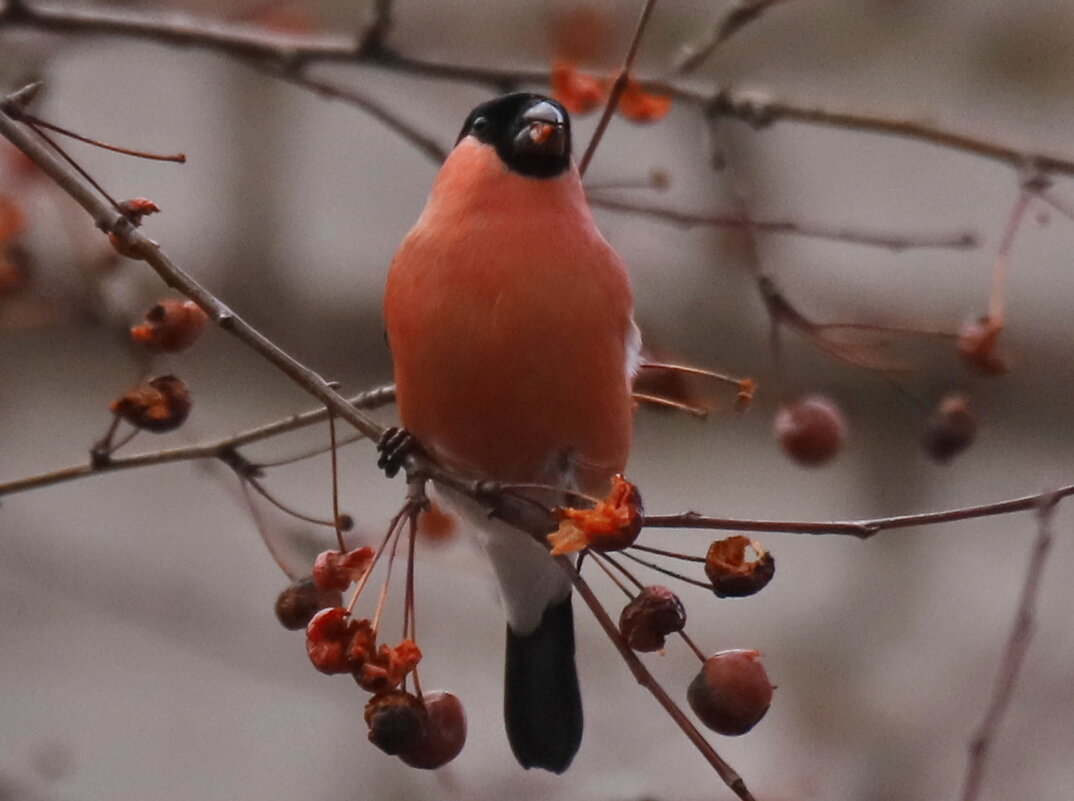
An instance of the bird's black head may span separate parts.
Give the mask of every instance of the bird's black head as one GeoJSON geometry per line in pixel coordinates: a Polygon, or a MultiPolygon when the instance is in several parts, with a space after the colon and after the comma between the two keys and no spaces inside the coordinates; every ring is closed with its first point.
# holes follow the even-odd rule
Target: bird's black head
{"type": "Polygon", "coordinates": [[[494,147],[503,163],[512,171],[534,178],[553,178],[565,172],[570,166],[571,152],[570,123],[568,112],[558,102],[534,93],[511,93],[477,106],[470,114],[463,125],[458,141],[469,135],[494,147]]]}

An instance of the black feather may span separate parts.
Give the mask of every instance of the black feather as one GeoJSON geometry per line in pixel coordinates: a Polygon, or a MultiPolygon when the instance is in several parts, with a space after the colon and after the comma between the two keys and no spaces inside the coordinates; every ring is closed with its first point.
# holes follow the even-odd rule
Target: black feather
{"type": "Polygon", "coordinates": [[[572,604],[569,596],[562,601],[547,608],[538,627],[526,636],[517,635],[508,626],[506,646],[505,689],[505,723],[510,745],[520,764],[525,768],[538,767],[558,774],[566,770],[580,746],[583,726],[582,707],[574,656],[575,648],[572,604]]]}

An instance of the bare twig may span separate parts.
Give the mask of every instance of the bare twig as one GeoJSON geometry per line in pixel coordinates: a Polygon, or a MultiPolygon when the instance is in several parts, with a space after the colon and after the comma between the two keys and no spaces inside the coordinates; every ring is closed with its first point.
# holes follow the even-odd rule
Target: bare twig
{"type": "MultiPolygon", "coordinates": [[[[327,420],[328,410],[322,407],[252,429],[233,436],[197,445],[151,452],[128,457],[100,460],[96,463],[81,464],[37,475],[0,483],[0,497],[32,489],[49,486],[80,478],[127,469],[199,459],[219,459],[231,464],[240,447],[327,420]]],[[[371,410],[394,401],[394,386],[388,385],[354,396],[347,402],[358,408],[371,410]]],[[[257,470],[262,465],[251,465],[257,470]]]]}
{"type": "Polygon", "coordinates": [[[708,517],[692,512],[675,515],[646,515],[645,522],[646,527],[750,531],[795,534],[824,535],[842,535],[866,539],[886,530],[931,525],[1013,513],[1035,509],[1050,498],[1058,500],[1074,494],[1074,485],[1068,485],[1056,490],[997,502],[936,512],[851,521],[827,522],[802,522],[708,517]]]}
{"type": "Polygon", "coordinates": [[[726,762],[719,755],[659,684],[638,657],[629,647],[588,584],[566,557],[561,556],[556,559],[607,635],[617,649],[639,683],[649,691],[714,769],[727,786],[743,801],[755,801],[740,775],[726,762]]]}
{"type": "Polygon", "coordinates": [[[611,119],[615,112],[619,101],[630,80],[630,75],[645,28],[655,5],[655,0],[646,0],[637,24],[622,66],[614,80],[596,128],[578,165],[579,172],[584,175],[611,119]]]}
{"type": "MultiPolygon", "coordinates": [[[[0,14],[0,27],[23,27],[63,34],[105,36],[153,41],[163,45],[204,48],[239,58],[274,64],[280,77],[305,65],[320,61],[362,64],[430,79],[470,83],[505,91],[525,84],[548,85],[549,70],[482,67],[438,62],[411,57],[383,46],[363,48],[361,37],[333,35],[295,35],[272,32],[248,23],[216,21],[183,14],[146,12],[141,10],[57,7],[8,2],[0,14]]],[[[1020,171],[1028,169],[1051,174],[1074,175],[1074,158],[1045,153],[911,119],[878,114],[833,109],[724,88],[713,91],[702,91],[661,80],[638,80],[639,87],[686,104],[702,107],[710,116],[737,119],[758,127],[783,120],[903,137],[998,161],[1020,171]]],[[[356,103],[356,99],[339,93],[340,98],[356,103]]]]}
{"type": "Polygon", "coordinates": [[[979,237],[970,230],[928,235],[904,235],[813,224],[798,223],[790,220],[745,219],[739,214],[699,214],[670,209],[655,205],[590,196],[589,201],[592,206],[622,213],[640,215],[685,228],[704,226],[736,228],[748,227],[768,233],[793,234],[808,237],[886,248],[896,251],[926,248],[964,249],[978,247],[979,237]]]}
{"type": "Polygon", "coordinates": [[[818,105],[805,105],[753,93],[722,90],[703,102],[708,116],[738,119],[755,127],[762,127],[784,120],[906,138],[974,155],[1003,163],[1019,172],[1033,172],[1074,175],[1074,160],[1029,149],[1020,149],[998,141],[949,129],[908,118],[833,109],[818,105]]]}
{"type": "Polygon", "coordinates": [[[687,74],[696,70],[715,53],[722,44],[758,18],[771,7],[786,0],[737,0],[716,22],[704,40],[684,48],[682,57],[676,65],[676,74],[687,74]]]}
{"type": "Polygon", "coordinates": [[[963,801],[974,801],[978,796],[990,749],[1000,722],[1008,706],[1034,630],[1034,613],[1044,567],[1053,539],[1052,522],[1058,497],[1047,493],[1041,497],[1038,506],[1038,529],[1018,606],[1015,620],[1006,645],[999,673],[984,720],[971,741],[969,763],[961,797],[963,801]]]}

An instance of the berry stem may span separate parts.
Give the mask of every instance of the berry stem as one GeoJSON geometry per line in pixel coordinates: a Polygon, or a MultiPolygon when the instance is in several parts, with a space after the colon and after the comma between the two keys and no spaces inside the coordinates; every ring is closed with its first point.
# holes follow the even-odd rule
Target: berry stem
{"type": "Polygon", "coordinates": [[[626,594],[628,598],[633,599],[634,595],[619,579],[612,571],[608,565],[610,563],[620,570],[624,569],[612,560],[608,559],[607,562],[596,553],[591,551],[593,560],[612,581],[621,590],[626,594]]]}
{"type": "Polygon", "coordinates": [[[640,550],[645,552],[664,556],[685,561],[701,563],[706,563],[705,557],[691,555],[638,544],[634,543],[630,547],[636,550],[640,550]]]}
{"type": "Polygon", "coordinates": [[[655,679],[638,657],[630,648],[584,578],[577,572],[567,557],[555,557],[564,571],[632,672],[639,683],[649,691],[670,716],[730,789],[743,801],[756,801],[737,772],[727,763],[720,756],[655,679]]]}
{"type": "Polygon", "coordinates": [[[647,561],[627,552],[622,552],[626,558],[660,573],[696,586],[711,590],[711,584],[688,577],[647,561]]]}
{"type": "Polygon", "coordinates": [[[331,465],[332,520],[334,524],[337,541],[340,552],[345,552],[346,550],[340,522],[338,476],[337,441],[336,436],[335,415],[329,406],[328,424],[329,426],[331,465]]]}

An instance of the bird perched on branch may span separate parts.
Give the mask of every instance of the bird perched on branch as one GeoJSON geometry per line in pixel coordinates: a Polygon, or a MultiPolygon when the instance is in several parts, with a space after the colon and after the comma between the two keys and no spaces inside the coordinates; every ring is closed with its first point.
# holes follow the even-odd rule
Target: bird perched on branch
{"type": "MultiPolygon", "coordinates": [[[[454,148],[435,179],[426,206],[394,257],[387,279],[384,313],[393,362],[400,423],[435,460],[464,474],[505,483],[545,484],[603,497],[613,476],[624,469],[630,447],[633,409],[631,382],[639,362],[640,338],[632,317],[632,295],[624,264],[596,228],[571,151],[570,119],[561,104],[537,94],[513,93],[480,105],[469,114],[454,148]]],[[[575,663],[570,581],[543,543],[489,516],[474,502],[461,496],[448,498],[473,525],[493,565],[507,618],[505,721],[511,746],[520,764],[561,773],[569,766],[581,742],[582,712],[575,663]]]]}

